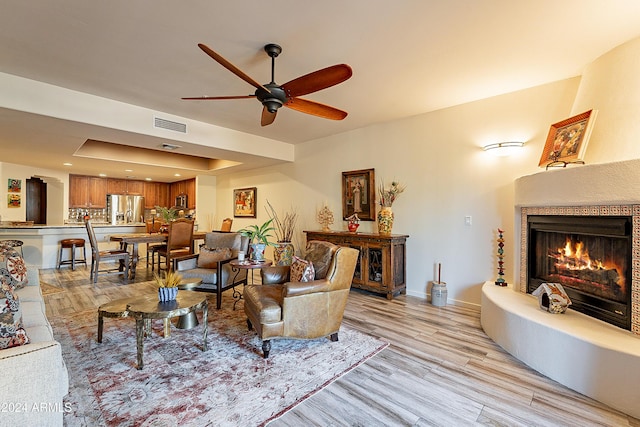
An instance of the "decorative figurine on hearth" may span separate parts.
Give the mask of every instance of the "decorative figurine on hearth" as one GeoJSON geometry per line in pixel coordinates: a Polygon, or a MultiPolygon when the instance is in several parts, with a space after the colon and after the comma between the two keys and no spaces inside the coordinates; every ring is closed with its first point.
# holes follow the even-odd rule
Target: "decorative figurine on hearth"
{"type": "Polygon", "coordinates": [[[497,238],[498,246],[497,252],[498,260],[498,277],[496,281],[495,280],[495,285],[502,286],[507,286],[507,283],[504,278],[504,240],[503,235],[504,231],[498,228],[498,240],[497,238]]]}

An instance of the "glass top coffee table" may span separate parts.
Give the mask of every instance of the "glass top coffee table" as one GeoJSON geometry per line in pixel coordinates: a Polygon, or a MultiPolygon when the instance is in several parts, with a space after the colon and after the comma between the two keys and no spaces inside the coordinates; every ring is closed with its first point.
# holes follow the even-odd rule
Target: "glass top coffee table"
{"type": "Polygon", "coordinates": [[[156,299],[146,298],[134,299],[127,304],[126,309],[128,316],[133,317],[136,321],[137,363],[137,369],[143,369],[143,344],[145,333],[150,336],[151,330],[151,320],[156,319],[164,319],[164,337],[170,336],[170,324],[169,319],[174,317],[186,315],[197,310],[202,310],[203,316],[203,345],[202,350],[207,352],[207,342],[208,328],[207,324],[208,310],[207,295],[199,292],[180,290],[175,301],[161,302],[156,299]]]}

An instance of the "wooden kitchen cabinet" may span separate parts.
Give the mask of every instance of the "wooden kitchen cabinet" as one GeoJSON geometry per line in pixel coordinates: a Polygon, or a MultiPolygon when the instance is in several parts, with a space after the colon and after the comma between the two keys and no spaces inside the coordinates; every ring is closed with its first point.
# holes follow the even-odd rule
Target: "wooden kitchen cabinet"
{"type": "Polygon", "coordinates": [[[187,194],[188,198],[188,208],[191,209],[195,209],[196,207],[196,182],[195,177],[194,179],[190,179],[185,181],[185,193],[187,194]]]}
{"type": "Polygon", "coordinates": [[[138,180],[134,180],[111,178],[107,178],[107,194],[121,194],[140,195],[144,195],[144,181],[138,180]]]}
{"type": "Polygon", "coordinates": [[[406,292],[406,240],[409,235],[383,235],[375,233],[355,233],[340,231],[330,232],[314,231],[304,231],[307,237],[307,241],[314,240],[328,241],[337,245],[352,247],[361,251],[352,283],[352,287],[361,289],[385,295],[388,299],[392,299],[394,295],[406,292]]]}
{"type": "Polygon", "coordinates": [[[171,184],[170,193],[170,197],[172,205],[173,206],[177,197],[177,196],[185,194],[187,195],[187,205],[188,209],[195,209],[196,205],[196,198],[195,191],[196,185],[195,178],[192,179],[175,182],[171,184]]]}
{"type": "Polygon", "coordinates": [[[88,197],[89,207],[94,208],[106,208],[107,200],[107,184],[105,178],[95,177],[89,177],[88,184],[88,197]]]}
{"type": "Polygon", "coordinates": [[[69,175],[69,208],[84,208],[88,207],[88,194],[89,188],[88,184],[89,176],[69,175]]]}
{"type": "Polygon", "coordinates": [[[127,180],[126,187],[126,193],[124,194],[135,195],[144,195],[144,186],[145,182],[140,180],[127,180]]]}
{"type": "Polygon", "coordinates": [[[106,191],[107,187],[105,178],[77,175],[69,175],[69,208],[106,208],[106,191]]]}
{"type": "Polygon", "coordinates": [[[144,182],[143,190],[143,194],[145,198],[145,208],[152,209],[156,207],[156,206],[169,207],[173,205],[173,203],[170,204],[169,195],[169,190],[170,184],[157,182],[144,182]]]}

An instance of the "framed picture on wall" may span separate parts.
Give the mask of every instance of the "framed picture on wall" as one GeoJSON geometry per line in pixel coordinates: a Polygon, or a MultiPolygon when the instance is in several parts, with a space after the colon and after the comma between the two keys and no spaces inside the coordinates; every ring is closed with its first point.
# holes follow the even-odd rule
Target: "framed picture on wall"
{"type": "Polygon", "coordinates": [[[8,179],[8,192],[13,193],[20,193],[21,191],[21,180],[19,179],[8,179]]]}
{"type": "Polygon", "coordinates": [[[21,198],[20,194],[10,193],[7,198],[7,206],[10,208],[17,208],[21,206],[21,198]]]}
{"type": "Polygon", "coordinates": [[[583,164],[584,155],[597,113],[597,110],[590,110],[585,112],[551,125],[539,164],[540,167],[564,167],[568,164],[573,163],[583,164]]]}
{"type": "Polygon", "coordinates": [[[250,187],[252,188],[233,189],[234,209],[234,217],[245,217],[256,218],[256,207],[257,187],[250,187]]]}
{"type": "Polygon", "coordinates": [[[371,221],[375,221],[375,174],[374,169],[365,169],[361,170],[342,172],[342,190],[343,220],[356,213],[361,220],[371,221]]]}

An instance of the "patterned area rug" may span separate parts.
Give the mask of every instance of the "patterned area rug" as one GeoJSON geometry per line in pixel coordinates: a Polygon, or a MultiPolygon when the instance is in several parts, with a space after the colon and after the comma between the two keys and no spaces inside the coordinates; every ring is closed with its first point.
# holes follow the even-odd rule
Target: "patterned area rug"
{"type": "Polygon", "coordinates": [[[172,327],[169,339],[162,336],[162,321],[154,321],[152,335],[144,340],[144,370],[136,370],[135,323],[133,319],[105,319],[103,344],[96,342],[97,311],[83,312],[71,317],[50,319],[57,339],[61,342],[65,361],[70,375],[70,391],[64,402],[72,409],[64,416],[65,426],[257,426],[266,424],[380,351],[388,345],[378,339],[342,326],[337,343],[327,339],[307,340],[273,340],[270,357],[264,360],[261,353],[261,342],[253,331],[248,332],[245,317],[240,304],[239,310],[210,310],[208,352],[202,352],[202,325],[186,331],[172,327]]]}

